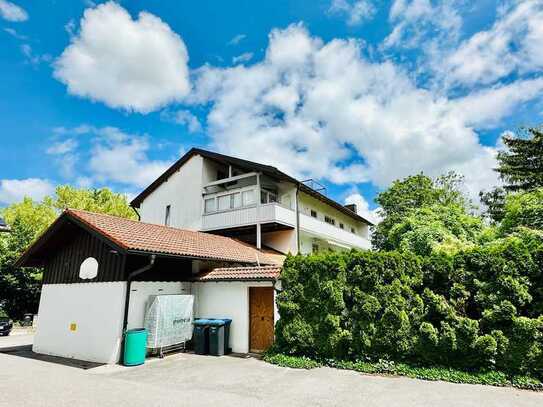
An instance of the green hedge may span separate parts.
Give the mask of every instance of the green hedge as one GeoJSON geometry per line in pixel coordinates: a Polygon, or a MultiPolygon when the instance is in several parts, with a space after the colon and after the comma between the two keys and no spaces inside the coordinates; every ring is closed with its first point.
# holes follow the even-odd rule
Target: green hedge
{"type": "Polygon", "coordinates": [[[281,317],[277,324],[277,352],[319,359],[352,360],[377,360],[382,359],[420,364],[428,366],[438,365],[467,370],[496,369],[512,375],[526,374],[543,379],[543,244],[518,237],[511,237],[492,244],[462,252],[453,256],[437,255],[422,258],[408,253],[378,252],[319,253],[307,256],[288,256],[282,275],[282,291],[278,294],[277,303],[281,317]]]}

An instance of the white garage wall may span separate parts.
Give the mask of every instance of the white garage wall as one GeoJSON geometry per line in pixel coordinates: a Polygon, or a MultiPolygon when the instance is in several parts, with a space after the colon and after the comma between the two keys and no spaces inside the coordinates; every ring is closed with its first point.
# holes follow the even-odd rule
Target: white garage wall
{"type": "Polygon", "coordinates": [[[41,293],[39,309],[39,317],[40,321],[34,338],[33,351],[40,353],[102,363],[115,363],[119,360],[126,282],[110,282],[108,283],[50,284],[43,285],[41,293]],[[70,331],[70,324],[76,324],[76,331],[70,331]]]}
{"type": "Polygon", "coordinates": [[[144,326],[144,320],[146,307],[150,296],[158,295],[177,294],[191,294],[191,283],[187,282],[140,282],[136,281],[131,283],[131,289],[128,320],[128,329],[141,328],[144,326]]]}
{"type": "MultiPolygon", "coordinates": [[[[233,319],[230,330],[230,346],[234,352],[241,353],[245,353],[249,352],[249,287],[272,286],[272,282],[198,282],[192,286],[195,297],[195,316],[201,318],[228,318],[233,319]]],[[[275,322],[279,318],[274,297],[274,308],[275,322]]]]}

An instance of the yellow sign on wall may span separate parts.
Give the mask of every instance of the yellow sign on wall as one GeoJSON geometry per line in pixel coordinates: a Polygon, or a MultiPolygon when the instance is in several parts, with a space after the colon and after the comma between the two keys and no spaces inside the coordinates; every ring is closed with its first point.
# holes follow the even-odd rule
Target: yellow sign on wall
{"type": "Polygon", "coordinates": [[[77,329],[77,324],[75,323],[71,323],[70,326],[70,331],[75,332],[77,329]]]}

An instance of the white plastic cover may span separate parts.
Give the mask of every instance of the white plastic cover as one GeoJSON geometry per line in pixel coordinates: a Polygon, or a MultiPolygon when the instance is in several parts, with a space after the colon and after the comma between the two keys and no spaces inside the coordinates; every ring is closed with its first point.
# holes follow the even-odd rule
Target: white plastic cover
{"type": "Polygon", "coordinates": [[[159,295],[157,296],[151,296],[148,303],[149,305],[146,312],[144,325],[148,332],[147,347],[155,349],[183,343],[191,339],[193,331],[193,313],[194,295],[159,295]]]}

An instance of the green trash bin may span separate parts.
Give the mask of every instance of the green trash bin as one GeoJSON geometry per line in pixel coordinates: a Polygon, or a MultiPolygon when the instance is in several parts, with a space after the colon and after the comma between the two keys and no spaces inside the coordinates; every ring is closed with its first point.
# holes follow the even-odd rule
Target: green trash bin
{"type": "Polygon", "coordinates": [[[135,366],[144,364],[146,356],[147,344],[147,330],[143,328],[139,328],[125,331],[124,345],[123,364],[126,366],[135,366]]]}

